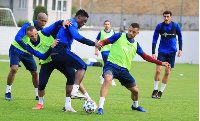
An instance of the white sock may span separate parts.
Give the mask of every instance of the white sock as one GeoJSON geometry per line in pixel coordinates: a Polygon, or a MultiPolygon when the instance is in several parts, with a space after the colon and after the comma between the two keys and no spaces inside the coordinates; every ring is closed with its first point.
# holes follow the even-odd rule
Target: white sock
{"type": "Polygon", "coordinates": [[[138,106],[138,101],[132,101],[132,103],[133,107],[137,108],[138,106]]]}
{"type": "Polygon", "coordinates": [[[65,109],[70,109],[71,107],[71,98],[70,97],[66,97],[65,105],[65,109]]]}
{"type": "Polygon", "coordinates": [[[74,84],[73,87],[71,94],[72,92],[72,94],[78,92],[79,86],[79,85],[74,84]]]}
{"type": "Polygon", "coordinates": [[[87,100],[90,100],[91,98],[87,92],[83,95],[87,97],[87,100]]]}
{"type": "Polygon", "coordinates": [[[165,87],[166,87],[166,84],[162,83],[161,86],[161,87],[160,91],[163,92],[165,87]]]}
{"type": "Polygon", "coordinates": [[[100,97],[99,105],[100,106],[98,107],[103,109],[103,107],[105,99],[104,97],[100,97]]]}
{"type": "Polygon", "coordinates": [[[7,84],[6,93],[11,92],[11,86],[13,85],[8,85],[7,84]]]}
{"type": "Polygon", "coordinates": [[[38,95],[38,88],[35,88],[35,91],[37,97],[38,95]]]}
{"type": "Polygon", "coordinates": [[[39,104],[43,105],[43,97],[39,97],[39,104]]]}
{"type": "Polygon", "coordinates": [[[154,81],[154,90],[158,90],[158,85],[160,81],[154,81]]]}

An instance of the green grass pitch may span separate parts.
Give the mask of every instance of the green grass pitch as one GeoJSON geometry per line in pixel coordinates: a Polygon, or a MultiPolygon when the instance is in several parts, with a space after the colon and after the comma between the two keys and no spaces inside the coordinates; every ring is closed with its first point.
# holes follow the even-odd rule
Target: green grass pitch
{"type": "MultiPolygon", "coordinates": [[[[122,121],[124,120],[129,121],[133,120],[144,121],[157,121],[155,120],[164,121],[199,121],[199,65],[191,64],[176,64],[174,69],[171,72],[169,81],[164,91],[161,99],[152,99],[151,94],[153,90],[154,76],[156,67],[155,64],[144,62],[136,62],[132,61],[131,73],[135,79],[139,89],[139,105],[146,109],[147,113],[140,112],[131,110],[132,102],[130,98],[130,92],[124,87],[120,85],[119,81],[115,79],[117,85],[116,87],[110,86],[108,92],[104,105],[104,115],[88,114],[83,111],[82,107],[84,100],[80,100],[76,99],[72,100],[72,105],[75,110],[79,112],[75,113],[69,112],[62,112],[61,109],[63,108],[65,101],[65,91],[66,77],[56,70],[53,71],[46,88],[46,92],[43,110],[31,110],[39,102],[35,100],[35,92],[32,84],[30,72],[26,70],[24,66],[20,67],[16,75],[12,88],[12,101],[6,101],[5,99],[6,83],[8,74],[10,69],[9,66],[9,62],[0,62],[0,120],[3,121],[9,120],[32,121],[56,121],[60,120],[85,121],[91,120],[92,121],[97,121],[101,120],[106,121],[122,121]],[[180,74],[185,74],[182,76],[178,75],[180,74]]],[[[99,82],[99,77],[102,72],[102,67],[88,67],[83,80],[83,83],[87,91],[94,101],[98,104],[101,86],[99,82]]],[[[161,84],[159,82],[159,90],[161,84]]],[[[38,72],[40,67],[38,65],[38,72]]]]}

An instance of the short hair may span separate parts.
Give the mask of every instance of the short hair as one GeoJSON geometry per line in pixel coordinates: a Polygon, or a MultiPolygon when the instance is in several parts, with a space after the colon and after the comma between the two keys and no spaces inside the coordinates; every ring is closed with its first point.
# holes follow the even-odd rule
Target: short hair
{"type": "Polygon", "coordinates": [[[105,22],[110,22],[110,24],[112,23],[108,20],[105,20],[104,23],[105,25],[105,22]]]}
{"type": "Polygon", "coordinates": [[[89,16],[87,12],[85,10],[81,9],[79,11],[78,10],[75,16],[75,17],[79,15],[83,16],[81,17],[85,17],[89,18],[89,16]]]}
{"type": "Polygon", "coordinates": [[[26,34],[28,31],[32,31],[31,32],[35,29],[37,29],[33,26],[28,26],[26,29],[26,34]]]}
{"type": "Polygon", "coordinates": [[[132,26],[134,28],[138,28],[139,31],[140,27],[138,23],[133,23],[129,26],[132,26]]]}
{"type": "Polygon", "coordinates": [[[164,13],[163,11],[163,17],[164,15],[165,14],[170,14],[170,16],[172,16],[172,12],[168,10],[167,9],[164,13]]]}

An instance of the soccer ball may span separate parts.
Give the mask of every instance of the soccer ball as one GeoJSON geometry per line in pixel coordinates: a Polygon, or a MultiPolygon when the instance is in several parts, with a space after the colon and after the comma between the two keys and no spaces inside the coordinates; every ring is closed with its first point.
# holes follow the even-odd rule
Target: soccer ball
{"type": "Polygon", "coordinates": [[[83,109],[86,113],[90,113],[90,114],[95,112],[95,111],[97,108],[97,103],[96,105],[95,101],[91,100],[89,101],[85,101],[83,104],[83,109]]]}

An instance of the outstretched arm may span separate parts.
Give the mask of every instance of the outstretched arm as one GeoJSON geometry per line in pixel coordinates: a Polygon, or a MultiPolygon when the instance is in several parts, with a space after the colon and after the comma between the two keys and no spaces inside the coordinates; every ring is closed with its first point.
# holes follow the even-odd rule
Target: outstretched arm
{"type": "Polygon", "coordinates": [[[157,60],[152,57],[148,55],[144,52],[142,55],[140,55],[143,59],[149,62],[153,63],[164,66],[169,67],[170,67],[170,64],[168,62],[164,62],[157,60]]]}

